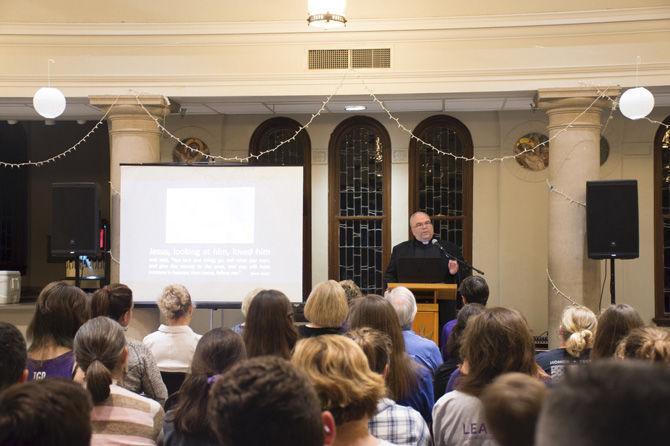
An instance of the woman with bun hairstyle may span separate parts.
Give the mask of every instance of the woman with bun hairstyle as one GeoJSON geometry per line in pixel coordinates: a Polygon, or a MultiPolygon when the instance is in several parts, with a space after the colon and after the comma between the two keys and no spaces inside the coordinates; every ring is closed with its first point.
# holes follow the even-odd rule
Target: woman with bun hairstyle
{"type": "MultiPolygon", "coordinates": [[[[127,369],[118,384],[123,387],[136,393],[143,394],[157,401],[162,405],[167,399],[167,389],[161,378],[160,372],[153,356],[146,346],[140,341],[128,337],[126,331],[126,338],[128,349],[127,369]]],[[[91,297],[91,317],[106,316],[116,321],[126,330],[132,318],[133,312],[133,296],[130,288],[122,284],[110,284],[96,291],[91,297]]]]}
{"type": "Polygon", "coordinates": [[[155,445],[161,429],[164,413],[162,407],[156,401],[143,397],[116,384],[123,376],[123,371],[126,365],[128,354],[124,330],[118,323],[109,318],[100,316],[85,323],[76,334],[74,341],[74,353],[78,365],[85,375],[84,381],[86,389],[90,392],[94,405],[91,415],[93,436],[90,445],[114,444],[119,445],[155,445]]]}
{"type": "Polygon", "coordinates": [[[45,286],[38,296],[33,316],[27,329],[27,339],[30,345],[28,350],[26,367],[29,371],[28,380],[39,380],[47,378],[64,378],[71,379],[74,374],[74,356],[72,351],[73,339],[77,331],[90,315],[86,294],[80,288],[61,282],[52,282],[45,286]]]}
{"type": "Polygon", "coordinates": [[[198,342],[202,336],[195,333],[190,327],[194,307],[189,292],[183,285],[174,284],[166,286],[157,302],[161,314],[165,322],[159,326],[158,330],[146,336],[143,340],[144,345],[148,348],[156,360],[160,372],[181,373],[189,373],[192,359],[198,342]]]}
{"type": "Polygon", "coordinates": [[[597,325],[597,319],[595,315],[589,308],[579,305],[574,305],[564,308],[559,329],[560,347],[555,349],[540,353],[535,356],[538,364],[553,380],[558,379],[563,375],[566,366],[577,364],[584,364],[590,362],[590,356],[597,325]]]}

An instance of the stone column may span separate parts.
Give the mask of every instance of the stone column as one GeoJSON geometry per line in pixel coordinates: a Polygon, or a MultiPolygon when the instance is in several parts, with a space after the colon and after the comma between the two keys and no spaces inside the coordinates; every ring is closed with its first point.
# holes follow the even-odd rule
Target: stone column
{"type": "MultiPolygon", "coordinates": [[[[120,189],[120,164],[137,163],[155,163],[160,162],[160,131],[151,116],[139,105],[136,96],[121,96],[114,102],[117,96],[90,96],[90,104],[106,111],[112,107],[107,117],[110,137],[110,179],[111,183],[110,194],[110,223],[111,229],[110,246],[112,254],[116,259],[121,259],[120,244],[120,197],[118,193],[120,189]]],[[[161,117],[170,111],[167,99],[163,96],[140,96],[140,101],[153,116],[161,117]]],[[[119,282],[119,264],[112,260],[110,270],[111,282],[119,282]]]]}
{"type": "MultiPolygon", "coordinates": [[[[549,181],[555,189],[580,202],[585,203],[586,181],[599,180],[601,112],[610,106],[608,99],[598,99],[599,93],[594,88],[577,88],[573,89],[547,89],[539,90],[536,97],[536,105],[547,113],[549,119],[548,130],[551,139],[549,153],[549,181]]],[[[588,259],[586,236],[586,208],[570,201],[557,193],[549,192],[548,245],[548,269],[551,277],[558,288],[576,302],[596,311],[598,307],[600,272],[599,261],[588,259]]],[[[571,302],[557,294],[549,282],[548,299],[548,328],[550,348],[559,347],[558,330],[563,309],[571,302]]],[[[607,94],[615,98],[618,94],[618,89],[609,88],[607,94]]]]}

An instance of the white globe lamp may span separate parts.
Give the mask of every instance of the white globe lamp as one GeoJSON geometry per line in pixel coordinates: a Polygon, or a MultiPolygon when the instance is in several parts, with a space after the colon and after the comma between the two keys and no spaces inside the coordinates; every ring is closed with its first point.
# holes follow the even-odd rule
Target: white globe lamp
{"type": "Polygon", "coordinates": [[[622,114],[626,117],[632,120],[637,120],[646,117],[652,110],[654,106],[654,96],[650,91],[643,87],[627,89],[621,96],[619,100],[619,107],[622,114]]]}
{"type": "Polygon", "coordinates": [[[33,106],[37,113],[43,117],[49,119],[53,119],[59,116],[64,112],[66,105],[66,100],[64,95],[59,89],[51,87],[43,87],[36,92],[33,98],[33,106]]]}

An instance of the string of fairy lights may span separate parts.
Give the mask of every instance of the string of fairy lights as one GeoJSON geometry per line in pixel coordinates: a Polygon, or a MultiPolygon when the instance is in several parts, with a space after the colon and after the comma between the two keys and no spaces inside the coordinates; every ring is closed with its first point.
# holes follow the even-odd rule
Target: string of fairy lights
{"type": "Polygon", "coordinates": [[[548,279],[554,293],[565,299],[573,305],[578,305],[578,303],[572,298],[559,289],[556,285],[549,272],[549,271],[548,267],[546,270],[546,274],[547,278],[548,279]]]}
{"type": "MultiPolygon", "coordinates": [[[[534,145],[525,148],[517,153],[496,157],[468,157],[443,150],[417,136],[393,114],[365,82],[362,78],[358,77],[371,98],[397,127],[419,143],[441,155],[451,157],[456,160],[478,163],[486,162],[491,163],[515,159],[544,146],[550,147],[550,142],[574,126],[576,122],[602,99],[609,100],[612,104],[609,115],[605,122],[602,132],[603,134],[612,118],[617,105],[616,99],[608,95],[608,89],[597,90],[597,95],[591,103],[571,121],[563,126],[549,138],[534,145]]],[[[241,163],[248,162],[252,159],[257,159],[276,151],[285,145],[296,140],[299,133],[305,130],[319,117],[324,113],[332,98],[337,95],[347,77],[346,74],[341,80],[334,92],[329,95],[322,103],[319,109],[313,114],[307,122],[299,127],[291,137],[281,141],[273,147],[263,151],[245,156],[236,156],[228,157],[206,153],[196,148],[186,144],[178,137],[168,130],[165,124],[165,115],[161,116],[164,122],[158,117],[153,115],[142,102],[140,93],[135,93],[135,98],[138,105],[153,121],[158,128],[166,135],[191,152],[197,153],[206,159],[241,163]]],[[[60,153],[44,160],[13,163],[0,160],[0,167],[11,168],[19,168],[31,166],[38,167],[54,162],[66,156],[79,148],[103,123],[116,104],[120,96],[117,96],[100,119],[87,134],[74,144],[60,153]]],[[[670,138],[670,125],[645,117],[651,123],[664,127],[667,131],[664,140],[670,138]]],[[[555,192],[572,202],[580,203],[550,185],[550,191],[555,192]]]]}
{"type": "MultiPolygon", "coordinates": [[[[600,133],[604,134],[617,109],[618,100],[608,94],[608,89],[597,89],[597,95],[590,104],[571,121],[554,133],[551,137],[532,146],[527,147],[517,153],[495,157],[469,157],[443,150],[416,135],[413,131],[400,121],[360,76],[356,76],[364,87],[371,99],[401,131],[409,135],[410,139],[443,156],[448,156],[456,160],[461,160],[465,162],[482,163],[502,162],[520,157],[530,152],[535,152],[543,146],[550,147],[550,142],[554,140],[574,126],[584,115],[600,101],[604,99],[610,101],[611,105],[608,116],[600,133]]],[[[332,98],[337,95],[348,76],[348,72],[342,78],[336,88],[321,104],[318,110],[311,115],[310,119],[296,130],[291,137],[281,141],[273,147],[263,151],[245,156],[236,156],[228,157],[206,153],[192,146],[185,144],[183,140],[170,132],[165,123],[165,114],[159,117],[153,115],[144,104],[141,99],[141,93],[136,93],[135,98],[138,105],[152,120],[161,132],[189,151],[197,153],[206,159],[217,161],[247,163],[253,159],[257,159],[276,151],[295,140],[301,132],[308,129],[325,111],[332,98]]],[[[31,160],[15,163],[0,160],[0,167],[7,168],[40,167],[57,161],[66,157],[78,149],[100,128],[116,105],[120,94],[112,102],[103,115],[87,133],[78,141],[58,154],[42,160],[36,161],[31,160]]],[[[585,203],[575,199],[553,185],[546,178],[546,183],[549,191],[555,193],[571,203],[585,208],[585,203]]],[[[575,300],[559,289],[552,278],[547,267],[546,274],[553,292],[573,304],[577,304],[575,300]]],[[[645,117],[646,121],[665,128],[665,134],[663,138],[664,149],[670,142],[670,125],[645,117]]],[[[112,194],[121,195],[110,181],[110,189],[112,194]]],[[[110,250],[106,252],[115,263],[120,263],[110,250]]]]}

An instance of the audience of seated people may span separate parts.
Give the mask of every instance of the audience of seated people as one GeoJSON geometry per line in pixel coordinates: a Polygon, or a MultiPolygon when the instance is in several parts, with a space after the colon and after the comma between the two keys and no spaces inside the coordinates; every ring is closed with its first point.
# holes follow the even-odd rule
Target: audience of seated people
{"type": "Polygon", "coordinates": [[[631,306],[627,304],[617,304],[610,306],[603,311],[598,318],[597,323],[598,330],[595,333],[591,355],[591,360],[610,358],[614,356],[617,347],[620,341],[627,336],[632,329],[645,326],[638,312],[631,306]]]}
{"type": "Polygon", "coordinates": [[[578,305],[573,305],[565,308],[562,315],[559,330],[560,347],[536,355],[536,360],[539,366],[554,380],[559,379],[563,374],[566,367],[572,365],[584,364],[589,362],[597,325],[597,319],[594,313],[586,307],[578,305]]]}
{"type": "Polygon", "coordinates": [[[153,400],[139,395],[115,384],[123,375],[128,357],[128,350],[123,328],[116,322],[109,318],[101,316],[87,321],[78,331],[74,340],[74,352],[77,364],[84,374],[84,385],[91,394],[94,406],[91,412],[92,430],[92,445],[119,444],[155,444],[161,430],[164,413],[160,404],[153,400]]]}
{"type": "Polygon", "coordinates": [[[243,337],[248,357],[250,358],[258,356],[273,355],[289,359],[298,337],[298,334],[293,322],[293,309],[287,296],[278,290],[263,290],[258,293],[251,302],[248,312],[243,337]]]}
{"type": "Polygon", "coordinates": [[[392,342],[392,350],[389,373],[386,377],[388,396],[401,405],[412,407],[421,413],[424,419],[429,423],[431,422],[431,412],[434,402],[432,376],[429,370],[412,360],[406,352],[400,324],[396,313],[391,304],[381,296],[369,295],[356,300],[351,308],[348,319],[348,326],[350,330],[365,327],[374,328],[388,335],[392,342]]]}
{"type": "Polygon", "coordinates": [[[324,335],[300,340],[296,346],[292,361],[297,368],[305,373],[314,387],[321,402],[321,408],[327,410],[333,415],[337,431],[333,445],[338,446],[354,445],[367,446],[381,446],[391,444],[371,436],[368,426],[369,420],[375,414],[378,402],[385,394],[385,386],[383,377],[371,371],[366,356],[357,344],[347,337],[336,335],[324,335]]]}
{"type": "Polygon", "coordinates": [[[485,307],[480,304],[473,303],[464,305],[459,311],[456,319],[457,323],[453,328],[448,338],[445,350],[447,354],[447,359],[443,364],[439,366],[434,375],[434,393],[436,400],[446,393],[447,386],[452,376],[457,370],[461,363],[460,352],[462,337],[468,321],[471,317],[484,311],[485,307]]]}
{"type": "Polygon", "coordinates": [[[510,372],[499,376],[491,384],[484,388],[480,398],[484,411],[484,418],[488,429],[498,443],[502,446],[532,446],[534,442],[537,422],[543,402],[548,392],[547,386],[539,380],[523,373],[510,372]]]}
{"type": "Polygon", "coordinates": [[[547,375],[535,364],[533,339],[525,319],[518,311],[504,308],[490,308],[468,320],[460,351],[463,362],[455,390],[447,393],[436,402],[433,411],[433,436],[436,446],[445,446],[466,444],[473,445],[497,445],[487,426],[481,402],[479,398],[486,386],[501,374],[509,372],[518,372],[533,376],[547,375]]]}
{"type": "Polygon", "coordinates": [[[343,325],[347,317],[349,308],[347,303],[345,291],[339,283],[333,280],[318,283],[312,290],[306,301],[304,309],[304,315],[308,323],[299,327],[299,333],[301,338],[305,338],[327,334],[341,334],[343,330],[343,325]]]}
{"type": "Polygon", "coordinates": [[[27,339],[30,344],[26,366],[29,372],[28,379],[33,380],[58,377],[70,379],[74,376],[74,356],[72,350],[73,340],[77,331],[89,318],[89,308],[86,294],[80,288],[61,282],[52,282],[44,287],[38,296],[33,317],[27,329],[27,339]]]}
{"type": "MultiPolygon", "coordinates": [[[[155,400],[161,404],[164,404],[168,396],[166,387],[162,380],[161,375],[153,355],[141,341],[126,336],[128,352],[127,366],[123,377],[117,384],[136,393],[141,393],[155,400]]],[[[122,284],[110,284],[94,292],[91,298],[91,317],[106,316],[116,321],[126,330],[132,319],[133,311],[133,296],[130,288],[122,284]]]]}
{"type": "MultiPolygon", "coordinates": [[[[252,300],[259,292],[263,290],[262,288],[255,288],[246,294],[242,300],[240,310],[244,319],[246,320],[247,313],[252,300]]],[[[232,330],[237,333],[241,336],[243,335],[244,328],[246,324],[245,322],[241,322],[231,327],[232,330]]]]}
{"type": "MultiPolygon", "coordinates": [[[[376,412],[370,420],[368,425],[370,433],[375,437],[399,446],[406,445],[430,446],[432,442],[430,431],[425,421],[419,412],[412,408],[399,405],[387,397],[383,397],[377,404],[376,412]]],[[[392,344],[389,336],[377,330],[368,327],[364,327],[349,332],[345,335],[359,345],[368,359],[368,363],[372,371],[384,377],[389,373],[392,344]]]]}
{"type": "Polygon", "coordinates": [[[299,371],[287,361],[275,356],[261,356],[238,363],[225,372],[214,384],[209,397],[208,410],[208,418],[220,444],[224,446],[332,446],[337,434],[334,419],[330,412],[324,411],[315,390],[304,373],[299,371]]]}
{"type": "MultiPolygon", "coordinates": [[[[457,294],[459,295],[463,305],[476,303],[486,307],[489,296],[489,288],[485,279],[481,276],[468,276],[462,280],[458,287],[457,294]]],[[[440,337],[440,345],[444,361],[448,361],[449,357],[446,347],[449,336],[457,323],[457,319],[453,319],[445,324],[442,329],[440,337]]]]}
{"type": "Polygon", "coordinates": [[[215,328],[203,335],[197,345],[191,366],[191,372],[175,395],[176,405],[166,415],[163,427],[163,446],[210,445],[218,444],[215,436],[209,425],[207,416],[208,394],[213,383],[227,370],[238,362],[246,358],[246,351],[241,336],[229,329],[215,328]]]}
{"type": "Polygon", "coordinates": [[[444,395],[433,405],[430,369],[411,359],[412,342],[401,329],[410,327],[416,305],[412,295],[401,289],[385,297],[370,295],[354,300],[348,312],[344,290],[333,280],[316,285],[307,303],[311,331],[299,343],[291,304],[282,292],[262,289],[249,303],[243,338],[229,329],[215,328],[201,338],[188,327],[194,307],[184,287],[169,285],[158,302],[168,327],[185,327],[151,334],[168,366],[180,362],[190,372],[180,390],[165,405],[174,407],[163,420],[161,384],[152,355],[143,345],[126,338],[125,330],[132,318],[132,290],[118,283],[97,290],[90,299],[78,288],[56,281],[42,289],[28,331],[29,350],[20,331],[9,323],[0,324],[0,445],[71,444],[259,445],[264,444],[345,445],[364,444],[431,445],[526,445],[665,444],[670,431],[665,412],[670,399],[670,331],[644,325],[638,313],[627,304],[609,306],[598,318],[584,306],[566,307],[559,327],[560,348],[535,355],[531,334],[523,316],[518,311],[469,303],[462,308],[447,342],[448,361],[436,368],[435,385],[438,390],[447,375],[451,378],[444,395]],[[588,350],[593,341],[592,362],[588,363],[588,350]],[[431,408],[433,436],[429,432],[431,408]]]}
{"type": "Polygon", "coordinates": [[[417,335],[412,328],[417,312],[417,305],[414,294],[407,287],[397,287],[389,291],[385,295],[396,311],[402,329],[402,333],[405,344],[405,348],[408,355],[417,362],[427,368],[434,374],[437,369],[443,362],[439,348],[433,341],[422,336],[417,335]]]}
{"type": "Polygon", "coordinates": [[[28,370],[26,369],[27,353],[26,343],[24,338],[20,331],[13,325],[5,322],[0,322],[0,358],[2,358],[2,364],[0,367],[0,391],[14,384],[25,382],[28,378],[28,370]]]}

